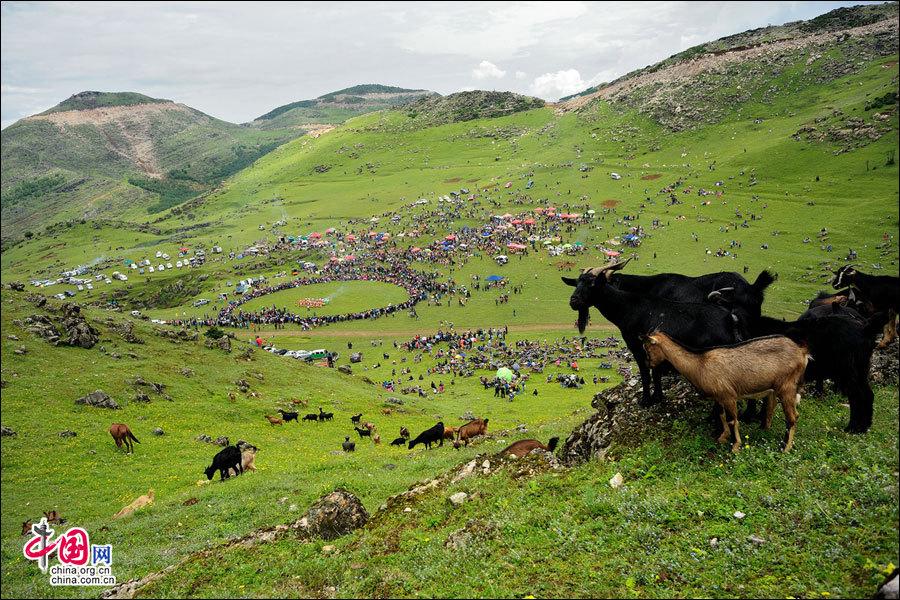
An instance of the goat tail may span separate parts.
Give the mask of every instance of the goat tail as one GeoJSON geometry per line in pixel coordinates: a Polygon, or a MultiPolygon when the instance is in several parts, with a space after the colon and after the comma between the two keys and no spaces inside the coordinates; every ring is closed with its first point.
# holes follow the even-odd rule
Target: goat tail
{"type": "Polygon", "coordinates": [[[754,291],[761,294],[777,279],[777,275],[772,273],[768,270],[762,270],[752,285],[754,291]]]}
{"type": "Polygon", "coordinates": [[[127,429],[126,434],[129,438],[135,442],[140,443],[139,441],[129,429],[128,431],[127,429]]]}

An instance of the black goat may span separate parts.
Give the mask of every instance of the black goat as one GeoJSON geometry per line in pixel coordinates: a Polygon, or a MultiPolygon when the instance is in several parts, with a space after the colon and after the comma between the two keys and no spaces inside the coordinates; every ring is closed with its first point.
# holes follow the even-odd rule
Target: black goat
{"type": "Polygon", "coordinates": [[[791,322],[765,317],[758,320],[753,331],[754,335],[781,334],[808,346],[812,359],[807,366],[805,377],[806,381],[816,381],[820,391],[823,379],[831,379],[850,404],[850,420],[845,430],[851,433],[865,433],[870,427],[872,422],[874,395],[868,380],[871,358],[875,345],[874,338],[883,326],[887,317],[885,313],[879,313],[864,323],[842,314],[806,318],[791,322]]]}
{"type": "Polygon", "coordinates": [[[345,441],[342,443],[342,447],[345,452],[351,452],[355,451],[355,442],[351,442],[349,436],[345,436],[345,441]]]}
{"type": "Polygon", "coordinates": [[[355,431],[359,434],[360,438],[365,437],[371,437],[372,432],[370,429],[366,428],[362,428],[356,427],[354,426],[355,431]]]}
{"type": "Polygon", "coordinates": [[[319,406],[319,410],[318,419],[320,421],[333,420],[333,413],[331,412],[323,412],[322,408],[320,407],[319,406]]]}
{"type": "Polygon", "coordinates": [[[640,338],[655,330],[659,330],[691,346],[703,348],[730,344],[746,340],[749,329],[746,319],[738,317],[735,312],[711,303],[679,302],[648,295],[624,291],[610,284],[611,267],[585,271],[578,279],[563,278],[564,283],[576,287],[570,299],[570,307],[579,312],[578,323],[579,331],[583,333],[589,319],[589,308],[595,306],[602,315],[618,327],[627,346],[639,366],[643,389],[641,405],[648,406],[662,400],[661,369],[653,369],[653,392],[651,397],[650,384],[651,372],[640,338]]]}
{"type": "Polygon", "coordinates": [[[439,446],[443,446],[444,434],[444,422],[438,422],[437,424],[421,433],[414,439],[408,443],[408,448],[412,449],[419,444],[425,444],[426,448],[430,450],[432,443],[439,442],[439,446]]]}
{"type": "Polygon", "coordinates": [[[233,468],[237,474],[243,474],[241,450],[234,446],[227,446],[215,455],[211,466],[204,470],[208,480],[212,479],[216,471],[218,470],[222,481],[229,476],[228,470],[233,468]]]}
{"type": "Polygon", "coordinates": [[[395,446],[404,446],[406,443],[406,438],[402,437],[399,437],[392,441],[390,445],[395,446]]]}
{"type": "MultiPolygon", "coordinates": [[[[746,312],[747,317],[756,319],[760,316],[765,290],[777,279],[769,271],[763,270],[752,285],[741,275],[735,272],[720,272],[694,276],[689,276],[673,273],[665,273],[653,275],[638,275],[615,273],[608,275],[608,281],[623,291],[669,299],[675,301],[700,303],[716,299],[716,294],[728,294],[729,304],[746,312]]],[[[631,259],[622,262],[586,271],[595,274],[608,271],[620,271],[631,259]]]]}
{"type": "Polygon", "coordinates": [[[351,422],[354,423],[358,424],[363,414],[364,413],[359,413],[350,417],[351,422]]]}
{"type": "Polygon", "coordinates": [[[844,286],[848,286],[853,290],[866,302],[870,304],[873,313],[887,312],[887,321],[884,326],[884,335],[878,347],[883,349],[892,342],[897,335],[897,318],[900,311],[900,278],[891,276],[876,276],[864,274],[851,265],[846,265],[836,271],[832,284],[835,289],[839,289],[844,286]]]}
{"type": "Polygon", "coordinates": [[[282,418],[285,422],[294,421],[298,422],[298,418],[299,414],[296,412],[290,412],[280,409],[277,410],[281,414],[282,418]]]}
{"type": "Polygon", "coordinates": [[[307,413],[303,418],[304,421],[310,421],[317,422],[319,418],[319,415],[315,413],[307,413]]]}

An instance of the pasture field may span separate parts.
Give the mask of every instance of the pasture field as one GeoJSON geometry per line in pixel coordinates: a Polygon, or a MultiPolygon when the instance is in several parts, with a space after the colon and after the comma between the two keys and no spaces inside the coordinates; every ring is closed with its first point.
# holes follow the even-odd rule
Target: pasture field
{"type": "MultiPolygon", "coordinates": [[[[407,512],[377,509],[392,495],[517,439],[564,437],[591,413],[593,394],[622,380],[616,369],[600,369],[600,358],[580,362],[587,385],[574,391],[545,381],[546,373],[569,372],[563,365],[533,375],[525,394],[510,402],[497,399],[474,378],[433,373],[441,359],[427,355],[418,363],[392,345],[442,330],[509,326],[508,341],[572,343],[576,332],[567,289],[558,279],[607,260],[600,246],[637,256],[625,272],[697,274],[732,269],[752,280],[764,268],[779,274],[762,307],[767,315],[794,319],[853,249],[861,271],[898,275],[897,110],[889,116],[890,133],[853,148],[792,137],[802,126],[838,111],[871,120],[867,99],[897,88],[896,55],[828,84],[811,83],[794,94],[745,106],[721,122],[674,134],[637,112],[600,101],[579,112],[557,114],[553,108],[421,129],[403,112],[382,112],[355,118],[316,139],[297,138],[232,176],[201,200],[131,221],[71,223],[19,244],[0,255],[3,282],[53,278],[80,263],[108,272],[159,252],[222,246],[201,268],[128,277],[75,295],[102,339],[90,350],[52,346],[28,332],[24,319],[39,312],[25,297],[35,291],[51,295],[73,286],[2,292],[2,424],[18,432],[2,442],[2,597],[96,596],[96,589],[51,588],[22,553],[21,523],[53,508],[115,550],[114,573],[120,581],[144,576],[254,530],[296,520],[315,499],[339,486],[355,493],[376,517],[364,530],[333,542],[337,552],[323,552],[324,542],[279,541],[247,552],[232,547],[196,556],[141,591],[144,596],[246,597],[269,596],[464,596],[829,597],[870,595],[890,564],[898,564],[898,397],[896,387],[876,389],[874,427],[864,436],[842,432],[849,413],[840,396],[804,397],[794,452],[779,453],[780,416],[771,432],[747,425],[748,446],[735,456],[717,444],[703,419],[673,419],[659,431],[613,450],[606,460],[524,478],[510,471],[470,478],[425,496],[407,512]],[[481,228],[495,215],[527,213],[551,205],[597,217],[551,233],[585,250],[557,256],[531,248],[500,266],[486,250],[460,249],[449,261],[422,258],[411,265],[471,290],[471,298],[451,293],[416,305],[417,318],[404,313],[312,329],[260,327],[235,330],[232,354],[205,347],[202,325],[198,341],[169,342],[159,331],[175,328],[129,317],[131,308],[157,319],[212,316],[221,306],[214,298],[248,276],[283,282],[298,262],[326,263],[331,256],[359,249],[382,261],[384,249],[425,246],[465,227],[481,228]],[[415,433],[441,419],[456,426],[467,411],[489,418],[492,437],[465,449],[410,450],[388,446],[402,424],[415,433]],[[195,440],[201,434],[247,440],[260,447],[256,472],[220,483],[197,484],[218,447],[195,440]],[[342,233],[388,232],[393,240],[383,247],[343,242],[332,235],[321,249],[275,249],[263,257],[230,258],[250,245],[274,245],[277,235],[306,236],[333,227],[342,233]],[[257,350],[242,354],[256,334],[280,348],[328,348],[348,365],[349,342],[365,356],[349,375],[257,350]],[[334,422],[271,425],[263,418],[294,399],[336,414],[334,422]],[[443,380],[445,392],[424,398],[381,389],[404,366],[419,385],[443,380]],[[106,431],[113,420],[128,423],[141,442],[130,456],[117,451],[106,431]],[[74,399],[100,388],[122,404],[120,412],[76,406],[74,399]],[[360,412],[378,424],[382,445],[355,437],[348,416],[360,412]],[[157,501],[128,519],[112,520],[111,515],[152,487],[157,501]],[[134,401],[137,375],[167,387],[147,404],[134,401]],[[449,534],[468,525],[481,531],[463,549],[444,546],[449,534]],[[640,247],[619,245],[622,237],[638,224],[643,228],[640,247]],[[119,331],[130,320],[144,344],[126,344],[119,331]],[[490,274],[505,277],[506,288],[474,290],[490,274]],[[453,509],[446,496],[462,489],[474,499],[453,509]],[[358,443],[354,455],[338,451],[346,434],[358,443]],[[465,186],[459,206],[438,199],[465,186]],[[619,471],[627,484],[615,491],[606,482],[619,471]],[[594,373],[611,380],[593,385],[594,373]]],[[[404,300],[403,288],[368,281],[307,286],[260,297],[242,307],[293,306],[298,298],[334,296],[327,311],[348,312],[404,300]]],[[[619,335],[595,310],[588,337],[619,335]]],[[[798,73],[787,70],[771,83],[788,85],[798,73]]]]}

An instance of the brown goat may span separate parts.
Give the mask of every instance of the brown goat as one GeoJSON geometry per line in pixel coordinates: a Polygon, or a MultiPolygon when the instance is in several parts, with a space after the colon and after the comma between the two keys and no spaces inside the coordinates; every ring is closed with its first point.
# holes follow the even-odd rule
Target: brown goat
{"type": "Polygon", "coordinates": [[[127,453],[133,453],[133,442],[141,443],[134,435],[126,424],[120,423],[112,423],[109,429],[109,432],[113,438],[118,448],[122,448],[124,444],[127,453]]]}
{"type": "Polygon", "coordinates": [[[546,446],[537,440],[533,439],[520,440],[512,444],[500,452],[500,455],[514,456],[518,458],[525,456],[535,449],[539,448],[550,452],[554,451],[559,441],[559,437],[552,437],[546,446]]]}
{"type": "Polygon", "coordinates": [[[473,438],[479,435],[485,435],[487,431],[488,419],[476,419],[457,428],[457,442],[463,442],[467,447],[469,439],[473,438]]]}
{"type": "Polygon", "coordinates": [[[371,432],[375,430],[376,429],[376,425],[374,423],[370,422],[366,422],[363,426],[371,432]]]}
{"type": "Polygon", "coordinates": [[[265,415],[265,418],[269,421],[272,426],[278,425],[282,425],[284,421],[280,418],[268,415],[265,415]]]}
{"type": "Polygon", "coordinates": [[[383,414],[388,416],[392,414],[392,409],[390,408],[383,408],[382,411],[383,414]]]}
{"type": "Polygon", "coordinates": [[[444,439],[450,440],[454,440],[457,429],[451,426],[446,426],[444,430],[444,439]]]}
{"type": "Polygon", "coordinates": [[[380,434],[375,433],[372,437],[373,444],[380,444],[381,440],[380,434]]]}
{"type": "MultiPolygon", "coordinates": [[[[717,440],[721,443],[727,442],[733,432],[735,440],[731,450],[737,452],[741,446],[737,409],[737,399],[773,390],[783,406],[787,429],[782,448],[786,452],[792,448],[797,418],[798,391],[809,357],[808,350],[784,336],[768,336],[729,346],[724,346],[696,352],[681,346],[665,334],[658,331],[644,338],[644,348],[653,369],[666,360],[702,393],[714,399],[724,409],[721,416],[723,431],[717,440]]],[[[775,407],[770,399],[767,414],[775,407]]]]}

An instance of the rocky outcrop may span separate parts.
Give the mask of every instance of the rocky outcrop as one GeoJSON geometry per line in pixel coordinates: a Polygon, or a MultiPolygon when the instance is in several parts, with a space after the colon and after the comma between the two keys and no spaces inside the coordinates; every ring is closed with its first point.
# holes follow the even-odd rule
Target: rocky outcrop
{"type": "Polygon", "coordinates": [[[645,436],[669,424],[675,419],[701,422],[708,416],[711,404],[698,396],[693,386],[680,378],[668,377],[662,381],[666,397],[665,402],[650,408],[642,408],[638,404],[642,394],[642,388],[639,379],[632,379],[612,388],[599,392],[592,401],[592,406],[598,411],[568,435],[561,454],[564,464],[573,464],[594,458],[603,457],[612,444],[639,444],[645,436]]]}
{"type": "Polygon", "coordinates": [[[898,385],[898,372],[900,372],[900,362],[898,362],[898,352],[900,352],[900,338],[895,338],[893,342],[884,349],[876,349],[873,355],[870,368],[870,381],[875,385],[890,386],[894,386],[898,385]]]}
{"type": "MultiPolygon", "coordinates": [[[[64,303],[61,308],[61,315],[56,324],[48,315],[35,314],[26,318],[24,323],[27,330],[48,342],[54,345],[69,345],[88,349],[93,347],[99,340],[99,332],[88,323],[82,314],[79,306],[71,303],[64,303]]],[[[37,301],[37,305],[43,307],[46,303],[46,298],[40,297],[43,302],[37,301]]]]}
{"type": "Polygon", "coordinates": [[[217,339],[206,339],[205,346],[210,349],[215,349],[217,348],[227,353],[231,353],[231,339],[227,336],[223,336],[217,339]]]}
{"type": "Polygon", "coordinates": [[[101,390],[96,390],[83,397],[76,400],[74,404],[78,404],[100,408],[115,409],[119,409],[120,407],[110,396],[101,390]]]}
{"type": "Polygon", "coordinates": [[[66,303],[62,305],[62,316],[61,321],[62,339],[64,343],[71,346],[75,346],[87,349],[92,348],[99,340],[99,333],[86,320],[81,313],[81,308],[76,304],[66,303]]]}
{"type": "Polygon", "coordinates": [[[323,497],[313,504],[304,516],[292,526],[301,536],[307,539],[319,538],[329,540],[345,535],[365,525],[368,521],[369,517],[368,513],[357,496],[343,489],[338,489],[323,497]]]}

